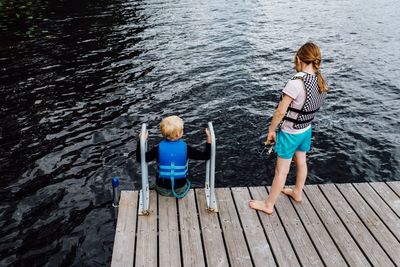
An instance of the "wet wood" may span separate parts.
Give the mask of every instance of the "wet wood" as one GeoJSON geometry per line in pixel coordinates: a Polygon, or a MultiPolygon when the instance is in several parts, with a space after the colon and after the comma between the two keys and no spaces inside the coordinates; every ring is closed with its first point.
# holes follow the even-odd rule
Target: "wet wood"
{"type": "Polygon", "coordinates": [[[395,212],[391,209],[369,184],[365,183],[358,183],[354,185],[357,190],[362,196],[363,198],[379,217],[397,239],[400,240],[400,226],[399,219],[395,212]]]}
{"type": "Polygon", "coordinates": [[[178,200],[179,212],[179,216],[181,236],[181,246],[182,250],[183,266],[205,266],[204,256],[204,252],[202,246],[202,242],[199,223],[195,197],[194,191],[195,190],[191,189],[185,198],[178,200]]]}
{"type": "Polygon", "coordinates": [[[218,213],[210,212],[207,209],[205,194],[205,191],[202,189],[195,189],[196,196],[200,219],[201,229],[203,238],[205,254],[208,266],[216,266],[220,267],[225,266],[229,266],[228,256],[227,255],[218,216],[218,213]]]}
{"type": "Polygon", "coordinates": [[[397,266],[400,266],[400,244],[393,234],[389,230],[375,212],[371,208],[365,200],[356,190],[352,185],[348,184],[339,184],[337,186],[340,192],[344,195],[348,202],[367,228],[389,257],[397,266]]]}
{"type": "MultiPolygon", "coordinates": [[[[327,198],[349,231],[356,240],[356,241],[365,254],[367,255],[370,262],[375,266],[394,266],[394,265],[389,258],[385,252],[360,219],[357,214],[347,202],[347,201],[339,191],[334,184],[330,184],[326,185],[319,185],[327,198]]],[[[345,185],[349,187],[353,185],[351,185],[345,185]]]]}
{"type": "Polygon", "coordinates": [[[159,196],[159,244],[163,244],[159,248],[159,260],[163,265],[168,266],[181,266],[180,257],[180,250],[178,218],[176,198],[170,197],[159,196]]]}
{"type": "Polygon", "coordinates": [[[329,202],[325,197],[322,192],[317,185],[309,185],[304,188],[304,192],[318,215],[343,256],[345,261],[351,266],[370,266],[369,261],[358,246],[356,242],[346,228],[329,202]]]}
{"type": "Polygon", "coordinates": [[[386,183],[397,195],[398,196],[400,197],[400,182],[396,181],[392,181],[394,182],[388,182],[386,183]]]}
{"type": "Polygon", "coordinates": [[[265,200],[267,193],[267,187],[244,187],[215,189],[220,213],[214,213],[207,210],[204,189],[192,189],[185,198],[178,200],[157,195],[155,191],[150,191],[150,206],[151,214],[147,216],[138,216],[138,191],[122,191],[111,266],[305,266],[400,266],[400,215],[400,200],[399,196],[400,182],[388,182],[386,183],[372,183],[309,185],[305,186],[302,203],[296,203],[283,193],[279,197],[272,215],[250,209],[247,204],[250,199],[265,200]]]}
{"type": "Polygon", "coordinates": [[[136,251],[135,266],[149,267],[158,265],[157,258],[158,251],[157,242],[157,193],[153,189],[150,193],[149,206],[150,204],[150,214],[146,216],[138,216],[137,239],[136,251]]]}
{"type": "Polygon", "coordinates": [[[325,227],[323,223],[319,217],[305,194],[303,194],[302,200],[301,204],[291,199],[292,203],[294,206],[302,222],[320,255],[322,260],[326,266],[345,266],[346,262],[325,227]]]}
{"type": "MultiPolygon", "coordinates": [[[[275,257],[276,261],[279,266],[300,266],[298,259],[286,233],[276,212],[275,211],[272,215],[268,215],[263,212],[258,212],[260,220],[270,244],[273,254],[275,257]]],[[[265,200],[268,195],[266,189],[263,187],[250,187],[250,192],[253,199],[260,200],[265,200]]]]}
{"type": "Polygon", "coordinates": [[[216,190],[216,196],[218,201],[219,213],[222,228],[230,262],[232,266],[243,266],[243,267],[252,265],[250,254],[248,250],[242,228],[240,224],[239,218],[232,198],[231,192],[229,188],[220,188],[216,190]]]}
{"type": "Polygon", "coordinates": [[[232,192],[234,199],[242,225],[248,244],[251,255],[255,266],[276,266],[271,249],[267,240],[265,236],[264,231],[262,225],[259,220],[257,214],[255,210],[249,209],[249,201],[251,198],[247,187],[239,187],[237,188],[232,188],[232,192]]]}
{"type": "MultiPolygon", "coordinates": [[[[306,266],[321,266],[323,265],[322,261],[317,252],[300,219],[296,213],[294,208],[289,199],[286,195],[282,194],[278,198],[276,205],[276,209],[279,216],[290,240],[299,258],[301,265],[306,266]]],[[[268,187],[268,191],[270,191],[270,187],[268,187]]]]}
{"type": "Polygon", "coordinates": [[[118,218],[114,243],[111,267],[128,266],[133,266],[135,247],[135,235],[137,216],[136,217],[138,206],[138,191],[122,191],[121,194],[118,211],[118,218]]]}
{"type": "Polygon", "coordinates": [[[399,218],[400,216],[400,199],[398,195],[394,192],[392,190],[386,183],[381,183],[375,182],[373,183],[369,183],[391,209],[396,213],[399,218]]]}

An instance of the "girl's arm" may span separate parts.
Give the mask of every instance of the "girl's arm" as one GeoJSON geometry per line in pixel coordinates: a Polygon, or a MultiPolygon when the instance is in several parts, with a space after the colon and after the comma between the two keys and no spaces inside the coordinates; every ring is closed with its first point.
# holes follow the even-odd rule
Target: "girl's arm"
{"type": "Polygon", "coordinates": [[[283,97],[273,115],[273,116],[269,129],[268,138],[267,136],[266,144],[270,144],[275,142],[276,140],[276,129],[283,118],[284,117],[289,106],[293,100],[294,99],[289,96],[283,93],[283,97]]]}

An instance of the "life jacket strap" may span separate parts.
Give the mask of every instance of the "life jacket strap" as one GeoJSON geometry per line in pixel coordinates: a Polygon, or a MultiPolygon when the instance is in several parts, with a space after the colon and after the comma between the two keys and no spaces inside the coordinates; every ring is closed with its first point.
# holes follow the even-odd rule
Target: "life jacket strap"
{"type": "Polygon", "coordinates": [[[186,165],[182,166],[176,166],[174,162],[171,162],[171,165],[159,165],[159,176],[162,178],[175,179],[179,179],[186,178],[186,177],[188,170],[188,162],[187,160],[186,165]],[[184,170],[182,171],[174,171],[176,170],[184,170]]]}
{"type": "Polygon", "coordinates": [[[312,114],[317,112],[320,108],[318,108],[314,110],[310,111],[306,111],[298,109],[292,107],[288,107],[287,111],[288,110],[289,111],[293,111],[299,114],[307,115],[312,114]]]}
{"type": "Polygon", "coordinates": [[[174,182],[174,178],[172,178],[171,181],[171,189],[172,193],[176,198],[180,199],[186,196],[188,192],[189,191],[191,186],[191,182],[187,179],[186,187],[184,192],[180,194],[178,194],[176,193],[174,187],[175,183],[174,182]]]}
{"type": "Polygon", "coordinates": [[[295,123],[299,124],[303,124],[311,122],[314,118],[312,118],[305,120],[301,120],[295,119],[285,116],[284,117],[282,121],[285,120],[295,123]]]}
{"type": "Polygon", "coordinates": [[[183,170],[187,169],[187,165],[181,166],[177,166],[170,164],[172,165],[160,165],[159,168],[165,170],[183,170]]]}
{"type": "Polygon", "coordinates": [[[186,171],[182,172],[176,172],[173,170],[169,171],[171,172],[164,172],[160,171],[159,173],[160,177],[165,178],[165,176],[172,176],[170,177],[181,176],[186,175],[187,172],[186,171]]]}

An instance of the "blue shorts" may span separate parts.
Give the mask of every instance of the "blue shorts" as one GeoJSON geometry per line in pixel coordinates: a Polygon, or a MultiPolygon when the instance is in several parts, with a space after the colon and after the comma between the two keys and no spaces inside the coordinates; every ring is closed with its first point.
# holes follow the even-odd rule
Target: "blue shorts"
{"type": "Polygon", "coordinates": [[[306,152],[310,151],[311,145],[311,138],[312,132],[311,127],[303,133],[297,134],[292,134],[282,131],[281,130],[277,132],[276,137],[275,151],[280,158],[287,159],[292,159],[296,151],[306,152]]]}

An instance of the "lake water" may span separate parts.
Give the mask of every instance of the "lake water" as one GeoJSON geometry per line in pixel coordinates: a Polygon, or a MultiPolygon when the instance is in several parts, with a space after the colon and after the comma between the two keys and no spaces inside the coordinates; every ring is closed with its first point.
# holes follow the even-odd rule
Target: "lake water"
{"type": "MultiPolygon", "coordinates": [[[[162,117],[177,113],[185,120],[185,139],[201,149],[205,141],[204,129],[209,121],[213,122],[217,139],[216,186],[271,185],[275,159],[262,155],[258,137],[267,131],[268,122],[284,85],[294,73],[292,61],[296,49],[309,39],[319,44],[323,52],[322,72],[327,78],[331,91],[313,126],[313,148],[308,157],[309,175],[307,183],[354,182],[400,180],[400,96],[400,22],[398,18],[400,2],[396,0],[374,1],[349,0],[267,1],[231,0],[178,1],[66,0],[8,1],[0,2],[0,142],[1,199],[0,210],[0,266],[109,266],[115,230],[114,210],[111,206],[111,177],[120,177],[121,189],[137,189],[140,185],[140,169],[134,158],[136,147],[135,137],[143,123],[147,123],[150,130],[149,147],[160,140],[158,125],[162,117]]],[[[190,166],[194,186],[204,186],[204,163],[192,161],[190,166]]],[[[288,183],[294,183],[294,172],[288,177],[288,183]]],[[[154,174],[154,163],[149,172],[154,174]]]]}

